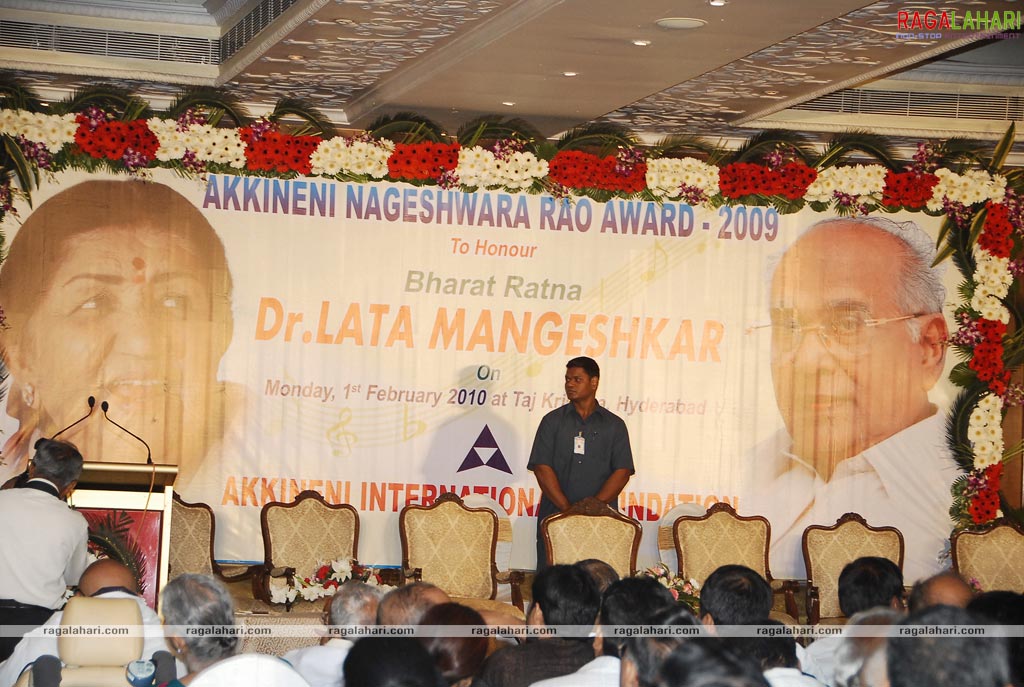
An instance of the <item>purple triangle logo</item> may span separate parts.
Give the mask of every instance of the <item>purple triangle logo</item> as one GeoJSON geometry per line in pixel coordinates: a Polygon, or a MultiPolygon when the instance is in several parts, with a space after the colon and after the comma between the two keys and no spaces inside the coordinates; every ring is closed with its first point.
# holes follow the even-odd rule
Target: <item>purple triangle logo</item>
{"type": "Polygon", "coordinates": [[[460,472],[480,467],[486,466],[509,474],[513,474],[506,460],[496,442],[488,426],[486,424],[456,472],[460,472]]]}

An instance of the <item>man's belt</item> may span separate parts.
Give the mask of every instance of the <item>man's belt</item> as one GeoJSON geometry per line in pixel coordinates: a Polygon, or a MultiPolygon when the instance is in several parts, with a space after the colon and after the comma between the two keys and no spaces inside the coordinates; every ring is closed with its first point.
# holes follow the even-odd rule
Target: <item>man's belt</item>
{"type": "Polygon", "coordinates": [[[23,603],[10,599],[0,599],[0,609],[23,610],[30,610],[37,609],[50,611],[54,610],[47,607],[36,605],[23,603]]]}

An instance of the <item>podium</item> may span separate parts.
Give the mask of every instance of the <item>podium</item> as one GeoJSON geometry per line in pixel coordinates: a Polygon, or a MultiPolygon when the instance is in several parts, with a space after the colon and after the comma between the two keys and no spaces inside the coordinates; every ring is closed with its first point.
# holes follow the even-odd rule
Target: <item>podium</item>
{"type": "Polygon", "coordinates": [[[178,468],[174,465],[85,461],[77,487],[68,499],[69,503],[85,516],[89,523],[90,547],[98,546],[107,551],[116,550],[139,567],[143,598],[156,610],[160,589],[167,582],[173,490],[178,468]]]}

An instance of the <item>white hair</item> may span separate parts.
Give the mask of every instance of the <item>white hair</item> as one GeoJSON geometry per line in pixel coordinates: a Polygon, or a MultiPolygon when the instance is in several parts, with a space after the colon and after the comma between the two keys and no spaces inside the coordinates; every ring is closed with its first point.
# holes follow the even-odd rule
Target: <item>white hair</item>
{"type": "MultiPolygon", "coordinates": [[[[858,687],[861,683],[858,677],[870,657],[884,648],[884,637],[859,636],[855,633],[844,632],[835,654],[834,680],[832,684],[836,687],[858,687]]],[[[904,618],[904,614],[887,607],[876,607],[856,613],[849,619],[846,627],[850,629],[865,625],[882,626],[894,626],[904,618]]],[[[868,673],[872,672],[869,666],[868,673]]]]}

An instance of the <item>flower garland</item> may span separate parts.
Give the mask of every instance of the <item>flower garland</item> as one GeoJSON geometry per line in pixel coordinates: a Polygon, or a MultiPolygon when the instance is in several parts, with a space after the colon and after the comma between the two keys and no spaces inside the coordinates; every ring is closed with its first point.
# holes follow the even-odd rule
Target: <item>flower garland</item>
{"type": "Polygon", "coordinates": [[[383,584],[379,573],[376,569],[361,565],[351,558],[344,558],[325,563],[319,563],[317,568],[312,574],[303,577],[295,576],[291,585],[271,585],[271,602],[278,604],[290,604],[300,597],[306,601],[313,601],[334,595],[341,584],[353,580],[388,589],[394,588],[383,584]]]}
{"type": "MultiPolygon", "coordinates": [[[[617,153],[600,155],[566,146],[560,148],[507,133],[486,145],[431,141],[395,142],[382,136],[329,137],[286,133],[278,122],[266,117],[236,128],[222,126],[202,108],[188,108],[178,116],[121,120],[93,104],[73,113],[49,114],[0,106],[0,135],[13,141],[30,170],[57,171],[73,166],[106,168],[141,176],[151,167],[170,167],[192,176],[213,173],[325,177],[345,181],[403,181],[471,192],[481,188],[517,192],[549,193],[561,199],[584,194],[603,200],[618,197],[679,201],[695,206],[715,207],[725,204],[773,205],[783,212],[794,212],[808,204],[814,211],[844,214],[903,210],[945,214],[944,237],[949,246],[941,257],[953,257],[966,281],[955,314],[959,329],[948,341],[966,361],[956,367],[950,378],[965,390],[951,414],[948,440],[964,473],[953,486],[954,503],[950,513],[959,528],[984,523],[1001,513],[998,494],[1003,462],[1021,452],[1019,446],[1004,449],[1000,419],[1006,407],[1024,402],[1024,390],[1010,385],[1010,371],[1024,360],[1024,343],[1010,331],[1010,322],[1024,320],[1024,307],[1012,306],[1015,281],[1024,271],[1024,235],[1024,212],[1019,194],[1024,192],[1024,176],[1016,169],[1011,190],[1007,175],[997,173],[1016,135],[1012,125],[986,165],[966,156],[987,169],[939,168],[939,152],[944,145],[920,144],[912,162],[901,171],[880,165],[840,164],[843,155],[824,154],[817,168],[796,158],[797,146],[783,141],[754,163],[749,154],[721,167],[693,157],[665,156],[632,146],[628,135],[613,136],[617,153]]],[[[9,158],[0,170],[0,217],[15,212],[15,198],[29,196],[31,180],[28,170],[9,158]]]]}

